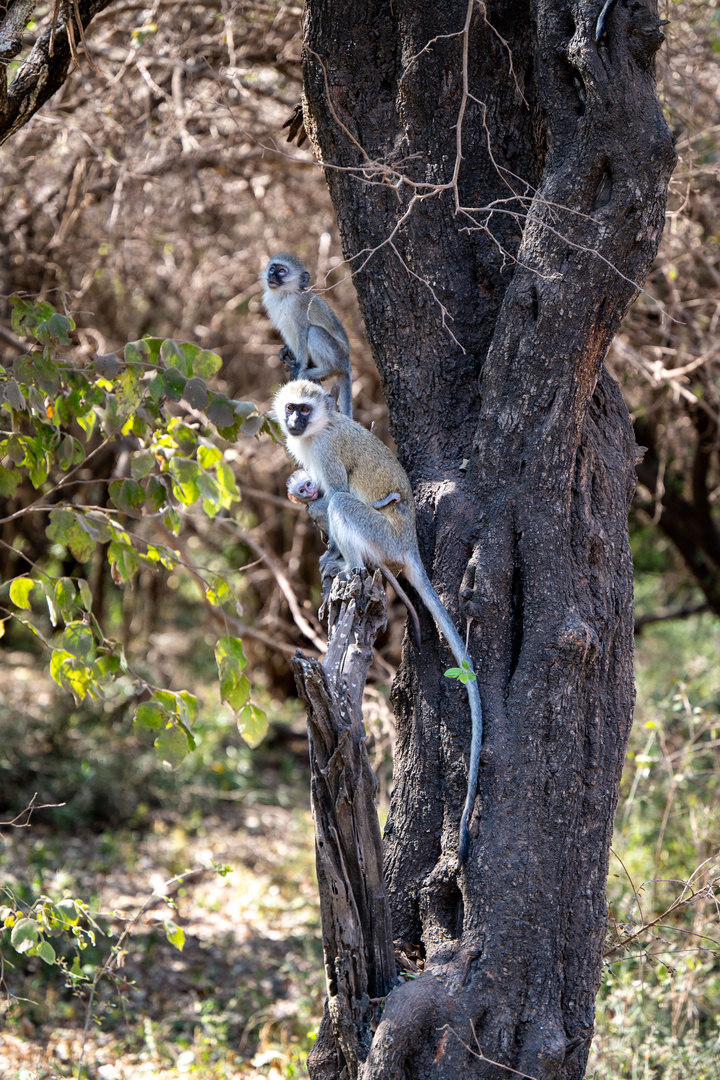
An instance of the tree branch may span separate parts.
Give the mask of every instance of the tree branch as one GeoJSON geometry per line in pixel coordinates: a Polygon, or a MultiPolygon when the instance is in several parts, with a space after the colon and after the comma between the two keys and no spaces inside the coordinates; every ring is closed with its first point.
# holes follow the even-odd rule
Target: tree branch
{"type": "MultiPolygon", "coordinates": [[[[6,69],[3,69],[0,91],[0,145],[21,128],[66,81],[72,59],[72,46],[66,27],[59,22],[56,28],[51,52],[52,24],[48,26],[39,37],[29,54],[20,66],[10,87],[6,89],[6,69]]],[[[96,14],[110,6],[113,0],[78,0],[76,8],[83,30],[96,14]]],[[[2,51],[2,39],[0,39],[0,56],[16,55],[2,51]]],[[[7,28],[4,22],[3,31],[7,28]]]]}

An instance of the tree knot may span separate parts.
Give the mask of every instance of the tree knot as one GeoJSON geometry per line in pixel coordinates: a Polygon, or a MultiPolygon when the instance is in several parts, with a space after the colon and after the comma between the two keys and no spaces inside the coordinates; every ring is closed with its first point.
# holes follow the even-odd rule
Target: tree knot
{"type": "Polygon", "coordinates": [[[557,643],[559,651],[566,660],[576,663],[594,663],[601,645],[597,634],[587,622],[578,619],[565,624],[561,629],[558,635],[557,643]]]}

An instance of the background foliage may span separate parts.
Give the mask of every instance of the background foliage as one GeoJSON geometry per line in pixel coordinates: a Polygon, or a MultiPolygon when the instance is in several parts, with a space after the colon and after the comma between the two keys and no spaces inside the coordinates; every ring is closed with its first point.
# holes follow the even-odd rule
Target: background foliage
{"type": "MultiPolygon", "coordinates": [[[[0,802],[3,818],[5,1035],[0,1036],[0,1071],[28,1079],[73,1074],[78,1069],[91,980],[112,956],[116,965],[95,988],[83,1067],[104,1080],[136,1076],[299,1076],[322,1001],[322,966],[312,874],[302,719],[286,661],[298,646],[312,653],[323,644],[317,617],[319,541],[306,517],[284,499],[285,455],[263,418],[274,386],[284,378],[278,342],[260,308],[258,275],[267,258],[281,248],[298,251],[349,330],[358,418],[388,440],[378,383],[346,270],[322,174],[307,151],[282,142],[279,130],[300,97],[300,8],[275,2],[119,0],[93,21],[87,42],[97,73],[83,60],[58,95],[0,151],[0,802]],[[266,740],[254,751],[240,738],[234,720],[253,701],[270,723],[266,740]],[[35,802],[60,805],[21,815],[35,802]]],[[[719,1075],[720,941],[717,911],[720,541],[717,536],[720,317],[720,9],[716,0],[665,3],[669,38],[658,60],[666,111],[680,150],[663,249],[608,358],[647,449],[631,523],[637,570],[639,703],[616,828],[607,964],[589,1076],[708,1080],[719,1075]]],[[[367,710],[382,791],[388,793],[392,724],[384,693],[397,658],[405,614],[396,608],[380,645],[367,710]]],[[[260,711],[239,717],[250,744],[265,727],[260,711]]],[[[37,7],[26,47],[51,17],[51,7],[37,7]]]]}

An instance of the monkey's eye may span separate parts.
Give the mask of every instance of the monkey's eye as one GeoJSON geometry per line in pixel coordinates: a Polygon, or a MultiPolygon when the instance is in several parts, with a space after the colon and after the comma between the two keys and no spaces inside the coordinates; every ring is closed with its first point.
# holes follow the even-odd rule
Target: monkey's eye
{"type": "Polygon", "coordinates": [[[287,269],[281,264],[272,264],[269,269],[272,273],[279,277],[284,277],[287,273],[287,269]]]}
{"type": "Polygon", "coordinates": [[[311,411],[311,406],[305,403],[299,405],[299,411],[304,415],[308,415],[311,411]]]}

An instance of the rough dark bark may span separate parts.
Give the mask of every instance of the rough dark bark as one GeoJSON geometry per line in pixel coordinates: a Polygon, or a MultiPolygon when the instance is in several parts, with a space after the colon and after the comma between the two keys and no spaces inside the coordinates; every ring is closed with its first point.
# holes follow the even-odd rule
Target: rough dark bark
{"type": "MultiPolygon", "coordinates": [[[[60,20],[55,32],[51,50],[52,28],[48,27],[38,38],[29,54],[20,66],[11,85],[7,88],[5,64],[0,65],[0,145],[21,128],[66,81],[73,58],[68,33],[60,20]]],[[[9,6],[9,16],[0,28],[0,57],[15,56],[20,50],[20,40],[22,32],[16,33],[16,24],[24,18],[23,29],[35,5],[24,0],[17,0],[9,6]],[[11,18],[14,11],[17,17],[11,18]]],[[[77,0],[77,8],[83,28],[87,27],[95,15],[109,6],[114,0],[77,0]]],[[[75,39],[79,49],[80,36],[75,22],[75,39]]]]}
{"type": "Polygon", "coordinates": [[[362,711],[362,697],[375,639],[386,624],[386,602],[379,571],[372,577],[364,572],[336,578],[325,606],[328,612],[328,650],[321,664],[300,654],[292,663],[299,694],[307,706],[312,779],[311,790],[328,996],[322,1030],[307,1066],[315,1080],[341,1075],[355,1080],[369,1050],[379,1002],[396,983],[391,923],[382,870],[382,845],[375,801],[377,785],[366,751],[362,711]]]}
{"type": "Polygon", "coordinates": [[[632,712],[632,578],[626,519],[634,483],[635,441],[618,388],[601,366],[607,346],[657,251],[674,151],[655,96],[653,57],[662,40],[653,0],[618,0],[600,45],[594,39],[600,2],[561,0],[436,4],[428,0],[344,4],[307,0],[305,30],[306,124],[327,174],[347,255],[354,260],[358,295],[388,401],[391,427],[418,501],[420,543],[427,566],[453,617],[474,618],[470,643],[486,714],[486,740],[470,859],[464,872],[456,871],[457,824],[467,783],[469,723],[461,689],[441,677],[449,657],[426,618],[421,665],[408,647],[393,693],[398,731],[395,786],[386,836],[386,872],[395,936],[424,946],[425,973],[390,994],[362,1078],[507,1077],[505,1065],[542,1080],[582,1078],[593,1027],[606,918],[604,893],[610,837],[632,712]],[[460,118],[464,152],[456,189],[432,192],[407,184],[447,184],[453,174],[460,118]],[[469,97],[463,98],[463,45],[467,45],[469,97]]]}

